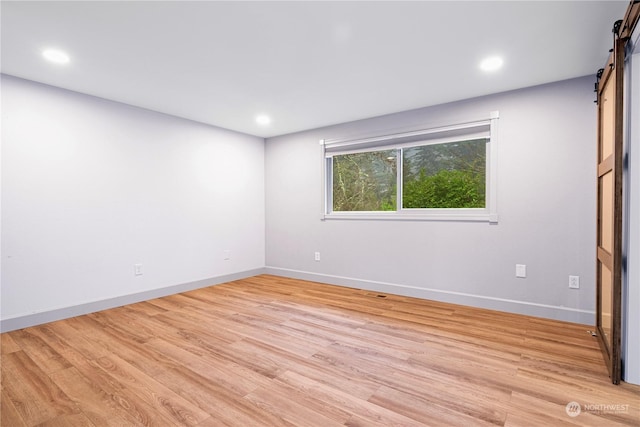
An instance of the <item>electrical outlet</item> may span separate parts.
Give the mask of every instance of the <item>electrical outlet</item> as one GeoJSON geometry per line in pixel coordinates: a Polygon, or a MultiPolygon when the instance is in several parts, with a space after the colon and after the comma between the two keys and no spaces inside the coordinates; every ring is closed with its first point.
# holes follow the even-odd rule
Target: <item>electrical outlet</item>
{"type": "Polygon", "coordinates": [[[231,258],[231,250],[224,250],[223,253],[223,260],[230,260],[231,258]]]}
{"type": "Polygon", "coordinates": [[[315,261],[318,262],[320,261],[320,252],[315,252],[314,257],[315,261]]]}
{"type": "Polygon", "coordinates": [[[134,264],[134,275],[137,276],[142,275],[143,273],[142,264],[134,264]]]}
{"type": "Polygon", "coordinates": [[[579,276],[574,276],[570,275],[569,278],[569,288],[574,289],[580,289],[579,276]]]}
{"type": "Polygon", "coordinates": [[[520,264],[516,264],[516,277],[519,278],[526,278],[526,265],[520,264]]]}

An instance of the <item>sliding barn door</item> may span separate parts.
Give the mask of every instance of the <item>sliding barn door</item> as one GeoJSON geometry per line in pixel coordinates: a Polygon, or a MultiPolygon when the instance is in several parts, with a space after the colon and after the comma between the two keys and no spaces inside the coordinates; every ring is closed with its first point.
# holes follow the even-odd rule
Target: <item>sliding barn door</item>
{"type": "Polygon", "coordinates": [[[622,261],[622,192],[623,84],[624,42],[617,38],[614,49],[610,56],[597,85],[598,112],[598,170],[597,197],[598,202],[597,213],[597,271],[596,320],[599,343],[613,383],[618,384],[621,378],[621,363],[620,359],[621,339],[621,295],[622,261]]]}

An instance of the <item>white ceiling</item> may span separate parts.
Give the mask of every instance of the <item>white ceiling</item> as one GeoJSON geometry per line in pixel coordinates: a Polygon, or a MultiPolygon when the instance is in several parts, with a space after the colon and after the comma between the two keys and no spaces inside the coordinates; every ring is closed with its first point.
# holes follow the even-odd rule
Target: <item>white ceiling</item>
{"type": "Polygon", "coordinates": [[[623,16],[629,1],[500,1],[413,1],[299,2],[139,1],[1,2],[1,69],[4,73],[250,134],[267,137],[591,74],[604,65],[612,40],[612,23],[623,16]],[[42,60],[41,51],[49,46],[64,49],[72,59],[67,65],[55,65],[42,60]],[[482,72],[477,65],[485,56],[498,54],[504,57],[504,67],[493,75],[482,72]],[[272,123],[266,126],[257,125],[254,118],[261,113],[270,115],[272,123]]]}

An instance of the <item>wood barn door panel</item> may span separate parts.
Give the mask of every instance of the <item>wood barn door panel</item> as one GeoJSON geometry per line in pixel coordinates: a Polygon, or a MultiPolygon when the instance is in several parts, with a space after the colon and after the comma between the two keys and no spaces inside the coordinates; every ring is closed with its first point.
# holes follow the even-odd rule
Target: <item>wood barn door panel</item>
{"type": "Polygon", "coordinates": [[[600,212],[600,240],[599,245],[611,255],[613,248],[613,187],[613,171],[609,171],[600,178],[600,183],[599,187],[600,193],[600,204],[599,208],[600,212]]]}
{"type": "Polygon", "coordinates": [[[615,128],[614,124],[615,110],[614,106],[615,96],[615,72],[613,75],[609,76],[611,80],[607,80],[601,97],[600,116],[602,123],[602,139],[600,147],[600,158],[602,162],[614,153],[615,128]]]}
{"type": "Polygon", "coordinates": [[[600,269],[601,275],[600,279],[601,283],[601,305],[600,322],[604,341],[607,346],[608,354],[611,355],[612,340],[611,342],[612,319],[612,272],[604,263],[600,263],[600,269]]]}
{"type": "Polygon", "coordinates": [[[621,379],[620,343],[621,337],[621,303],[622,219],[622,127],[624,41],[616,39],[614,50],[608,60],[598,84],[598,138],[597,225],[596,325],[598,340],[613,383],[618,384],[621,379]]]}

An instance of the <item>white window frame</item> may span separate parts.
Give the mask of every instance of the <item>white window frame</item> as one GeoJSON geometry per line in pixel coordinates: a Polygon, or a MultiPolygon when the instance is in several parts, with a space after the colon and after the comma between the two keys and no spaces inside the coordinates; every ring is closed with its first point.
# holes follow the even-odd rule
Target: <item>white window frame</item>
{"type": "Polygon", "coordinates": [[[498,127],[499,111],[492,111],[487,119],[439,127],[352,140],[320,140],[322,156],[322,220],[401,220],[424,221],[464,221],[498,223],[497,204],[497,175],[498,127]],[[402,207],[402,155],[397,156],[397,211],[362,211],[336,212],[332,210],[332,195],[333,187],[332,178],[333,156],[353,153],[400,149],[399,154],[405,148],[458,141],[481,139],[487,139],[486,154],[486,189],[485,208],[421,209],[402,207]]]}

